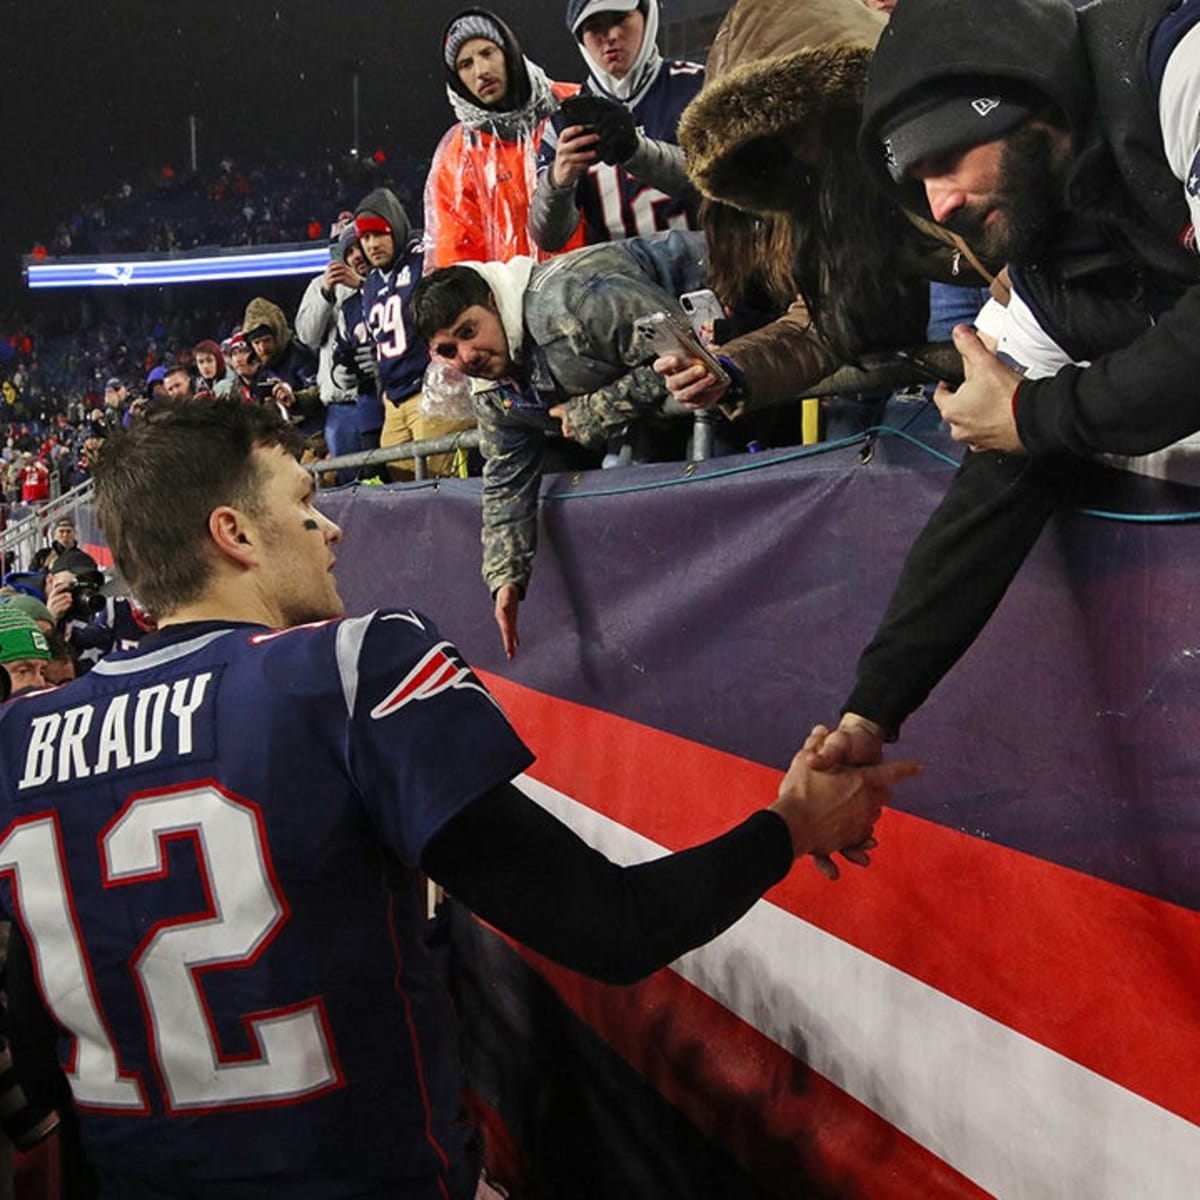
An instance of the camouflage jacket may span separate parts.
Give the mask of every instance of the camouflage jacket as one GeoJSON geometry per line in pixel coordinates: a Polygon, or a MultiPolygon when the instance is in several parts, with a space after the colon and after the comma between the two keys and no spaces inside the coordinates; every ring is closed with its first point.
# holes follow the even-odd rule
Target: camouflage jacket
{"type": "Polygon", "coordinates": [[[547,409],[566,402],[568,423],[576,439],[598,449],[641,413],[658,410],[668,394],[661,377],[653,372],[633,327],[637,318],[666,309],[687,323],[675,298],[707,284],[707,257],[702,233],[673,231],[646,238],[592,245],[532,267],[521,302],[524,341],[517,356],[521,374],[476,392],[475,401],[484,458],[483,529],[483,577],[492,595],[504,584],[516,583],[524,594],[529,582],[537,534],[537,505],[546,432],[558,429],[547,409]]]}

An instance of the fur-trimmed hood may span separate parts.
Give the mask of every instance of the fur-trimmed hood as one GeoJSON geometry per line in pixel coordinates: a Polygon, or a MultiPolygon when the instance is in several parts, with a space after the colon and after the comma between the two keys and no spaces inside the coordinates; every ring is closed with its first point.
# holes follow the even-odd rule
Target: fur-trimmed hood
{"type": "Polygon", "coordinates": [[[245,310],[242,325],[247,341],[251,340],[255,331],[265,325],[274,334],[277,346],[275,362],[281,359],[291,341],[291,332],[284,312],[277,304],[263,297],[256,297],[249,302],[245,310]]]}
{"type": "Polygon", "coordinates": [[[704,88],[683,112],[678,134],[693,182],[708,197],[751,212],[787,211],[795,204],[796,180],[803,169],[794,152],[801,147],[819,159],[824,131],[832,124],[857,126],[871,53],[887,22],[882,15],[866,8],[861,0],[740,0],[725,18],[710,50],[704,88]]]}

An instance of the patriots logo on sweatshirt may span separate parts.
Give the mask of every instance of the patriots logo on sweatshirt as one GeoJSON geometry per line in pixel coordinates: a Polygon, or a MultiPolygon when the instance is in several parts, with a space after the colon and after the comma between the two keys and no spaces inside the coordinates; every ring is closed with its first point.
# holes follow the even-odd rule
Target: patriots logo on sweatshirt
{"type": "Polygon", "coordinates": [[[428,651],[389,694],[370,711],[371,718],[377,720],[391,715],[409,703],[428,700],[450,689],[476,690],[495,703],[493,698],[473,674],[450,641],[441,641],[428,651]]]}

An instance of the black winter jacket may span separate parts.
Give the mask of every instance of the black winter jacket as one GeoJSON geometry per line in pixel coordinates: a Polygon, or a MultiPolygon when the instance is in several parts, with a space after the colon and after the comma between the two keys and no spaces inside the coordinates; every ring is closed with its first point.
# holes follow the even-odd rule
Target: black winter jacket
{"type": "MultiPolygon", "coordinates": [[[[1084,456],[1101,452],[1144,454],[1200,429],[1200,407],[1190,400],[1200,368],[1200,263],[1187,245],[1189,221],[1182,185],[1165,164],[1150,57],[1170,0],[1096,0],[1080,13],[1063,0],[904,0],[878,45],[868,84],[860,146],[884,187],[896,189],[885,169],[879,132],[890,114],[921,86],[945,75],[1005,80],[1042,94],[1064,115],[1073,140],[1065,235],[1037,267],[1015,273],[1014,286],[1043,314],[1057,343],[1093,365],[1065,368],[1052,378],[1023,381],[1014,401],[1018,432],[1031,457],[968,453],[945,498],[913,545],[880,628],[860,659],[857,681],[844,709],[871,718],[894,733],[968,648],[992,613],[1052,513],[1074,495],[1087,470],[1084,456]]],[[[909,187],[902,200],[926,216],[924,195],[909,187]]]]}

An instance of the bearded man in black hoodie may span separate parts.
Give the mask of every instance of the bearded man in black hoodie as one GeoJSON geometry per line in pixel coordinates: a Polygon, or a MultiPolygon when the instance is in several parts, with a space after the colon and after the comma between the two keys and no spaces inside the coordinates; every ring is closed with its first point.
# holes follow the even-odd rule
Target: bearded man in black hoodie
{"type": "Polygon", "coordinates": [[[1200,430],[1200,411],[1189,398],[1200,370],[1200,257],[1196,255],[1195,224],[1200,214],[1200,128],[1195,119],[1200,61],[1200,6],[1163,0],[1097,0],[1078,10],[1059,0],[904,0],[881,38],[870,71],[859,146],[880,184],[907,207],[966,237],[976,249],[1008,263],[1013,295],[1006,307],[986,306],[975,330],[961,325],[953,331],[967,379],[956,391],[942,384],[934,396],[955,437],[971,448],[947,495],[913,546],[880,629],[860,659],[856,683],[835,734],[818,725],[808,742],[830,762],[871,762],[980,632],[1051,514],[1071,497],[1089,459],[1097,454],[1148,455],[1200,430]]]}

